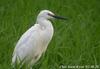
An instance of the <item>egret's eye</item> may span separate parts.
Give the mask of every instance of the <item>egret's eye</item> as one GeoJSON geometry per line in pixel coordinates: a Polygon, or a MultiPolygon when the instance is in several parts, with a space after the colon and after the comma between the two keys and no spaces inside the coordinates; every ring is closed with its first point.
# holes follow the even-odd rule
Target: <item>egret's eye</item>
{"type": "Polygon", "coordinates": [[[52,14],[48,13],[49,16],[52,16],[52,14]]]}

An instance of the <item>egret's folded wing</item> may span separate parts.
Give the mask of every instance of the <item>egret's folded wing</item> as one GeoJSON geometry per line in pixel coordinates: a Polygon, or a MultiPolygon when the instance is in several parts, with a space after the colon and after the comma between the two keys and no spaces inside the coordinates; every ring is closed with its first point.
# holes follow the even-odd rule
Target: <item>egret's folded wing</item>
{"type": "Polygon", "coordinates": [[[36,24],[28,30],[22,35],[17,44],[14,51],[13,55],[13,57],[15,53],[20,53],[21,54],[22,53],[25,57],[25,54],[29,54],[28,53],[27,50],[29,50],[29,53],[30,51],[31,48],[32,50],[31,46],[32,47],[36,46],[34,45],[36,36],[38,36],[38,32],[39,28],[38,29],[39,25],[37,24],[36,24]],[[27,52],[27,53],[23,54],[22,52],[27,52]],[[29,49],[28,48],[30,48],[30,49],[29,49]]]}

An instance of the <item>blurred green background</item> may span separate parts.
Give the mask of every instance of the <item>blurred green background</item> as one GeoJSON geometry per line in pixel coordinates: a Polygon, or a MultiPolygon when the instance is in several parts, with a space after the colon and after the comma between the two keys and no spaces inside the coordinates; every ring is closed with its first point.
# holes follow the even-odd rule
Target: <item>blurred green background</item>
{"type": "Polygon", "coordinates": [[[59,67],[62,65],[66,66],[69,65],[84,65],[82,66],[89,65],[99,65],[100,63],[100,0],[0,0],[0,69],[10,69],[11,67],[10,63],[11,65],[12,54],[15,46],[17,42],[21,35],[35,23],[36,17],[40,11],[46,9],[50,10],[56,14],[64,16],[68,18],[68,21],[54,20],[53,23],[55,31],[53,38],[49,45],[45,55],[44,56],[42,60],[37,62],[37,63],[34,67],[34,69],[60,69],[59,67]]]}

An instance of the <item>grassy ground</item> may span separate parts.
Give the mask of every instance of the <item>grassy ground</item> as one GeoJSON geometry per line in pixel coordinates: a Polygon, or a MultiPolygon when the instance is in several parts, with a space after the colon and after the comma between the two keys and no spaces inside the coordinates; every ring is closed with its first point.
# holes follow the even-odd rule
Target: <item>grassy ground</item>
{"type": "MultiPolygon", "coordinates": [[[[27,29],[33,25],[36,19],[36,17],[39,12],[40,11],[44,9],[48,9],[55,13],[63,16],[68,17],[68,21],[55,20],[53,23],[55,30],[54,36],[50,44],[49,45],[45,55],[34,67],[34,69],[60,69],[58,68],[62,65],[64,66],[73,65],[71,66],[78,65],[83,65],[81,66],[90,65],[99,65],[100,63],[100,0],[0,0],[0,69],[9,69],[11,68],[10,63],[11,65],[12,53],[14,48],[17,42],[20,37],[27,29]]],[[[88,69],[87,67],[86,69],[88,69]]]]}

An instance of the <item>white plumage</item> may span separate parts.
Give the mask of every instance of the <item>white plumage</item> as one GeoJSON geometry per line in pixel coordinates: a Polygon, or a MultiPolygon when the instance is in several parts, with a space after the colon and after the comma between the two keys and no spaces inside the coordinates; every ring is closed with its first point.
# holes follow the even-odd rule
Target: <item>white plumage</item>
{"type": "Polygon", "coordinates": [[[16,62],[21,63],[19,62],[24,61],[24,63],[28,63],[28,66],[32,67],[30,66],[34,65],[34,63],[38,61],[42,54],[45,53],[46,50],[48,45],[52,38],[54,30],[53,29],[52,23],[51,23],[49,19],[51,19],[55,17],[56,18],[64,19],[65,18],[58,17],[54,15],[51,11],[47,10],[42,10],[44,11],[41,11],[37,17],[36,24],[33,26],[22,35],[17,44],[14,50],[12,60],[12,64],[15,64],[16,62]]]}

